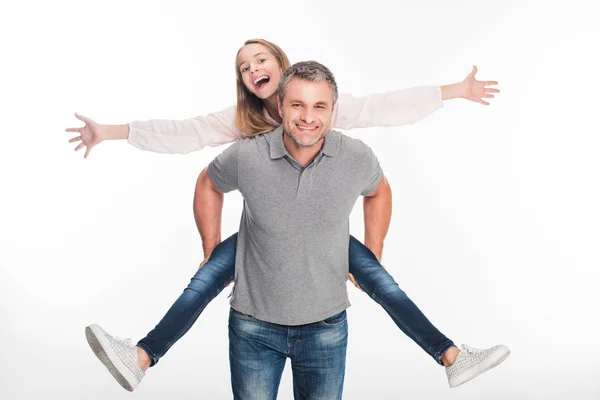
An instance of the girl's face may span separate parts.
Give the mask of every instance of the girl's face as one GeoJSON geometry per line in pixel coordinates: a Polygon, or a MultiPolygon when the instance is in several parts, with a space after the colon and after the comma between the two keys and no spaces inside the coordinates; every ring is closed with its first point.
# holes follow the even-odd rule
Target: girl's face
{"type": "Polygon", "coordinates": [[[238,68],[241,74],[244,84],[248,90],[259,98],[263,100],[275,95],[283,72],[275,57],[271,54],[267,48],[261,44],[253,43],[245,46],[239,51],[237,59],[238,68]]]}

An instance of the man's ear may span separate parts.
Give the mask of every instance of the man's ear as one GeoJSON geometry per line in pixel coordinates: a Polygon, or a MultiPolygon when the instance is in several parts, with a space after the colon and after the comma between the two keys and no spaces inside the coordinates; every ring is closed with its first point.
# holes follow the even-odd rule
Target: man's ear
{"type": "Polygon", "coordinates": [[[281,105],[279,94],[277,97],[278,112],[281,119],[282,118],[283,120],[282,109],[282,103],[281,105]]]}

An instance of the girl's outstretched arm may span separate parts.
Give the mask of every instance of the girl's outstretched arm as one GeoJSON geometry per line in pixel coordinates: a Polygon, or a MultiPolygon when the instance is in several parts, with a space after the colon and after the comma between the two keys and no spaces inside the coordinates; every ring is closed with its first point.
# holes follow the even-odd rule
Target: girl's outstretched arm
{"type": "Polygon", "coordinates": [[[479,81],[474,77],[478,69],[474,66],[470,74],[462,82],[441,86],[426,86],[403,89],[382,93],[372,94],[362,97],[340,94],[332,120],[333,128],[346,129],[373,127],[387,127],[404,125],[416,122],[430,115],[443,106],[443,101],[455,98],[462,98],[483,104],[490,105],[484,99],[494,98],[494,93],[499,93],[498,89],[488,87],[499,84],[494,81],[479,81]]]}
{"type": "Polygon", "coordinates": [[[105,140],[126,140],[135,147],[145,150],[162,153],[179,153],[183,154],[202,149],[206,146],[217,146],[235,141],[243,137],[235,125],[235,118],[236,106],[224,110],[202,116],[181,120],[166,120],[156,119],[145,121],[133,121],[128,124],[116,125],[107,125],[99,124],[91,119],[75,113],[76,118],[85,123],[85,127],[77,128],[67,128],[66,132],[75,132],[79,134],[68,141],[71,143],[78,143],[76,151],[86,147],[85,157],[86,159],[92,148],[105,140]]]}

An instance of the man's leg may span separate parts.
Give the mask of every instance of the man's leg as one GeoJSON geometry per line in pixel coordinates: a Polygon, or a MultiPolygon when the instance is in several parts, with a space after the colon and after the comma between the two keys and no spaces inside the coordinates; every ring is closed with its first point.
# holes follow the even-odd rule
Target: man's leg
{"type": "Polygon", "coordinates": [[[230,358],[231,381],[234,400],[276,400],[279,386],[286,359],[286,346],[287,328],[283,326],[261,321],[249,316],[239,313],[233,309],[230,311],[229,324],[230,358]]]}
{"type": "Polygon", "coordinates": [[[346,316],[346,310],[323,321],[297,327],[290,327],[290,334],[288,340],[288,344],[293,374],[294,398],[298,400],[334,400],[341,399],[342,395],[345,372],[348,331],[346,316]]]}

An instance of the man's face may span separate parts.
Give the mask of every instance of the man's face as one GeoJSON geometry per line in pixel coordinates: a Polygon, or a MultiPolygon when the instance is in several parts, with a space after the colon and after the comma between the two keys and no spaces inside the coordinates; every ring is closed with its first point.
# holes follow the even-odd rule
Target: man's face
{"type": "Polygon", "coordinates": [[[329,132],[333,110],[333,93],[330,86],[327,82],[312,82],[299,79],[293,79],[287,83],[284,95],[283,103],[278,101],[280,115],[283,121],[282,123],[284,132],[298,147],[310,147],[316,144],[329,132]]]}

